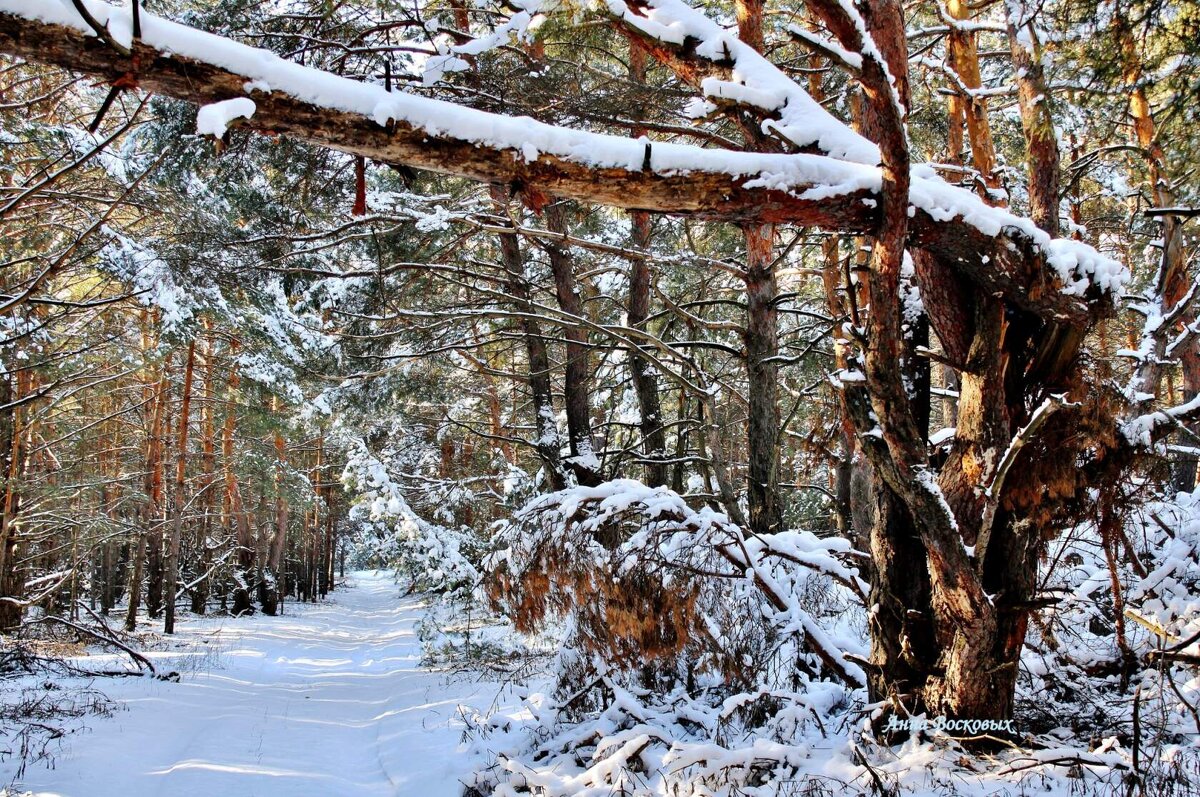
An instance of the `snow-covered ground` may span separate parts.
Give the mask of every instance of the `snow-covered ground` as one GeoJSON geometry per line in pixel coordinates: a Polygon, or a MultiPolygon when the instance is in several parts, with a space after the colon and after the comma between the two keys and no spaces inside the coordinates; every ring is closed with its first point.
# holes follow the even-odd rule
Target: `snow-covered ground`
{"type": "MultiPolygon", "coordinates": [[[[70,736],[50,769],[34,764],[19,784],[37,795],[152,797],[287,795],[291,797],[368,795],[459,796],[471,759],[460,747],[462,729],[458,709],[461,702],[487,708],[501,691],[497,685],[450,678],[421,666],[421,647],[414,626],[424,610],[420,597],[402,597],[390,574],[358,572],[324,604],[311,606],[285,605],[286,616],[192,620],[181,624],[177,649],[154,654],[159,669],[179,669],[184,673],[179,684],[146,678],[102,679],[95,685],[124,706],[109,718],[89,718],[89,731],[70,736]]],[[[0,763],[0,789],[12,779],[12,761],[0,763]]]]}

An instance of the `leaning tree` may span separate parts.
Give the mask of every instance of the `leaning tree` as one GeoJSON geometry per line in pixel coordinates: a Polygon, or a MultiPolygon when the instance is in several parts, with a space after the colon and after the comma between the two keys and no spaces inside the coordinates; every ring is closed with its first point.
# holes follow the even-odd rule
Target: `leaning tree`
{"type": "MultiPolygon", "coordinates": [[[[793,30],[796,41],[850,76],[862,90],[862,109],[854,129],[833,116],[749,42],[679,0],[609,0],[596,11],[605,22],[699,93],[710,113],[724,115],[747,132],[743,151],[604,135],[494,114],[302,67],[269,53],[146,14],[93,1],[0,0],[0,51],[101,78],[117,91],[147,91],[205,106],[206,128],[219,132],[229,123],[266,135],[287,136],[383,163],[421,168],[486,182],[540,212],[552,197],[742,225],[748,231],[802,225],[860,236],[870,256],[850,300],[840,332],[842,405],[872,472],[870,661],[851,662],[832,649],[818,651],[833,673],[913,712],[929,711],[954,717],[1003,718],[1011,713],[1019,657],[1036,594],[1038,561],[1053,534],[1095,512],[1144,449],[1199,412],[1198,402],[1162,409],[1154,398],[1168,347],[1190,346],[1191,328],[1176,334],[1195,290],[1158,287],[1139,305],[1147,320],[1132,380],[1124,391],[1111,387],[1111,374],[1087,356],[1083,339],[1117,307],[1127,274],[1119,264],[1078,241],[1058,239],[1057,154],[1047,95],[1038,95],[1039,57],[1020,3],[1007,4],[1030,170],[1031,220],[992,206],[971,191],[944,183],[929,166],[913,164],[907,132],[907,54],[901,3],[808,0],[813,26],[793,30]],[[956,435],[948,452],[934,455],[929,444],[929,363],[933,358],[957,372],[961,386],[956,435]]],[[[506,31],[526,35],[533,18],[556,11],[557,0],[531,1],[506,22],[506,31]]],[[[737,0],[742,33],[761,27],[761,0],[737,0]]],[[[5,531],[0,583],[6,585],[18,538],[10,522],[5,531]]],[[[461,69],[468,62],[450,56],[442,65],[461,69]]]]}

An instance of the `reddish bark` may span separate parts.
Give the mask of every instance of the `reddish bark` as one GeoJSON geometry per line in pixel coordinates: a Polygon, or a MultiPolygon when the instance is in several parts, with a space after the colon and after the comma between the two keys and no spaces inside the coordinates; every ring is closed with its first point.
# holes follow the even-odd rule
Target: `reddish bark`
{"type": "Polygon", "coordinates": [[[172,525],[165,563],[165,612],[164,633],[170,634],[174,633],[177,582],[185,500],[187,452],[195,357],[195,340],[189,343],[185,366],[176,458],[172,516],[172,525]]]}

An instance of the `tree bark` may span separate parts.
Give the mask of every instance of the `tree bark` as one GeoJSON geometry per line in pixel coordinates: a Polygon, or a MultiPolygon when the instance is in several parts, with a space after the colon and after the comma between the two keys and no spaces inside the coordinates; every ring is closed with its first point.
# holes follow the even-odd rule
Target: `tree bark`
{"type": "MultiPolygon", "coordinates": [[[[250,574],[254,571],[255,553],[254,537],[249,518],[242,499],[234,464],[234,448],[238,393],[240,382],[236,362],[230,361],[226,395],[227,408],[222,434],[222,463],[224,476],[227,517],[231,525],[230,532],[237,552],[235,558],[232,615],[239,616],[254,613],[254,608],[250,596],[250,574]]],[[[235,355],[240,345],[236,340],[230,343],[230,355],[235,355]]]]}
{"type": "MultiPolygon", "coordinates": [[[[156,474],[161,477],[158,462],[161,457],[161,434],[167,396],[167,366],[164,362],[160,367],[160,374],[155,387],[147,382],[144,392],[151,415],[145,446],[143,485],[145,496],[142,513],[142,525],[131,548],[131,561],[127,609],[124,625],[126,632],[135,631],[140,606],[145,559],[147,555],[148,541],[152,535],[162,534],[158,527],[160,507],[158,503],[160,482],[156,485],[156,474]]],[[[149,319],[143,319],[148,328],[144,334],[143,347],[146,352],[150,352],[149,319]]]]}
{"type": "MultiPolygon", "coordinates": [[[[750,224],[742,227],[746,256],[745,282],[747,307],[744,340],[747,371],[748,414],[747,433],[747,499],[750,529],[753,533],[762,535],[780,532],[782,524],[782,504],[779,487],[780,417],[778,403],[778,290],[774,267],[774,224],[750,224]]],[[[736,0],[736,14],[740,39],[761,54],[764,49],[763,22],[763,0],[736,0]]],[[[743,125],[747,147],[760,152],[777,150],[778,146],[755,125],[743,125]]]]}
{"type": "Polygon", "coordinates": [[[165,610],[164,633],[174,634],[177,583],[185,501],[187,450],[195,355],[195,340],[189,343],[185,366],[177,448],[171,532],[165,565],[165,610]]]}
{"type": "MultiPolygon", "coordinates": [[[[551,490],[561,490],[567,485],[561,455],[561,443],[554,409],[549,356],[541,329],[537,321],[519,242],[515,235],[499,235],[497,241],[507,278],[506,288],[520,317],[517,323],[521,333],[529,368],[528,380],[534,413],[535,447],[544,467],[551,490]]],[[[491,197],[500,215],[506,218],[509,202],[503,187],[492,185],[491,197]]]]}
{"type": "Polygon", "coordinates": [[[1045,80],[1042,49],[1033,24],[1034,9],[1021,2],[1005,3],[1006,19],[1020,114],[1027,150],[1030,217],[1042,229],[1056,237],[1059,227],[1059,153],[1051,106],[1051,97],[1045,80]]]}
{"type": "MultiPolygon", "coordinates": [[[[206,343],[204,354],[204,378],[203,389],[204,395],[201,411],[201,451],[200,502],[202,513],[201,521],[197,528],[196,547],[200,557],[198,568],[202,574],[207,573],[212,563],[213,544],[211,538],[216,497],[214,487],[216,481],[215,428],[215,342],[211,329],[211,323],[205,321],[206,343]]],[[[194,614],[201,615],[206,611],[210,590],[210,577],[202,576],[192,592],[191,609],[194,614]]]]}
{"type": "MultiPolygon", "coordinates": [[[[995,204],[1000,200],[997,191],[1001,188],[985,98],[969,96],[956,87],[949,100],[950,132],[948,148],[951,163],[962,163],[963,138],[962,134],[964,123],[971,148],[972,164],[983,179],[981,194],[986,201],[995,204]]],[[[977,45],[977,33],[952,27],[947,39],[948,65],[958,76],[965,88],[969,90],[979,89],[982,84],[977,45]]],[[[963,0],[946,0],[947,11],[951,19],[957,22],[969,21],[971,17],[971,5],[963,0]]]]}
{"type": "MultiPolygon", "coordinates": [[[[1176,203],[1170,176],[1166,170],[1166,155],[1158,139],[1157,127],[1150,102],[1143,85],[1144,69],[1130,21],[1118,6],[1113,19],[1113,26],[1121,51],[1124,77],[1130,91],[1129,112],[1133,122],[1133,138],[1143,155],[1150,197],[1157,207],[1173,207],[1176,203]]],[[[1170,214],[1159,217],[1162,230],[1162,244],[1159,268],[1155,283],[1156,294],[1162,298],[1162,313],[1170,313],[1187,292],[1190,285],[1184,241],[1182,219],[1170,214]]],[[[1185,345],[1180,355],[1184,401],[1190,400],[1200,392],[1200,343],[1194,340],[1185,345]]],[[[1196,488],[1197,462],[1196,457],[1184,455],[1177,458],[1172,464],[1172,485],[1179,491],[1190,492],[1196,488]]],[[[1158,395],[1163,371],[1162,367],[1153,367],[1147,384],[1140,385],[1140,390],[1158,395]]],[[[1182,328],[1196,321],[1197,311],[1190,307],[1178,320],[1177,327],[1182,328]]],[[[1195,433],[1198,425],[1190,423],[1189,428],[1195,433]]]]}
{"type": "Polygon", "coordinates": [[[289,510],[285,492],[286,450],[286,442],[281,431],[276,430],[274,437],[274,444],[276,456],[274,486],[275,486],[274,529],[267,546],[263,578],[260,581],[260,602],[263,613],[272,616],[278,614],[281,601],[286,593],[285,573],[282,566],[284,553],[286,546],[289,517],[289,510]]]}
{"type": "Polygon", "coordinates": [[[23,367],[7,368],[0,380],[0,403],[9,406],[0,413],[0,464],[4,477],[3,508],[0,517],[0,632],[20,626],[23,615],[24,572],[19,560],[21,554],[19,516],[21,505],[20,483],[25,472],[26,447],[21,443],[25,434],[25,405],[17,403],[29,395],[32,376],[28,363],[23,367]]]}
{"type": "MultiPolygon", "coordinates": [[[[587,329],[580,324],[569,322],[563,329],[563,336],[566,340],[565,349],[564,407],[567,421],[570,456],[567,462],[579,485],[593,486],[603,480],[599,460],[595,453],[591,422],[589,346],[587,329]]],[[[558,305],[561,310],[571,318],[584,319],[586,315],[581,293],[574,274],[574,259],[567,247],[549,242],[546,247],[550,262],[558,305]]],[[[569,233],[565,209],[562,203],[552,203],[544,209],[547,229],[565,236],[569,233]]]]}
{"type": "MultiPolygon", "coordinates": [[[[785,191],[743,185],[757,175],[740,176],[704,171],[660,173],[644,169],[603,168],[543,153],[531,162],[512,149],[498,148],[431,132],[402,121],[383,126],[362,115],[315,107],[279,91],[255,92],[256,112],[243,126],[274,135],[283,135],[385,163],[403,164],[506,186],[620,208],[669,213],[736,223],[787,223],[853,233],[871,233],[881,223],[879,197],[865,189],[822,199],[800,199],[806,185],[796,185],[785,191]]],[[[135,74],[141,88],[201,105],[243,96],[248,78],[208,63],[160,52],[142,42],[134,42],[132,59],[118,55],[93,36],[67,28],[0,13],[0,51],[116,81],[135,74]]],[[[914,244],[929,250],[956,271],[1038,315],[1080,323],[1093,319],[1097,311],[1087,302],[1054,290],[1028,291],[1028,285],[1053,285],[1059,277],[1036,246],[1011,228],[993,237],[958,219],[936,219],[918,208],[909,224],[914,244]]]]}
{"type": "Polygon", "coordinates": [[[163,553],[164,535],[168,534],[164,488],[165,462],[168,455],[166,448],[171,429],[169,378],[170,356],[163,363],[161,391],[158,401],[161,405],[153,432],[154,436],[152,463],[148,478],[149,505],[153,512],[153,519],[148,521],[146,541],[146,596],[145,600],[147,615],[150,619],[157,619],[163,611],[163,576],[164,572],[163,553]]]}
{"type": "Polygon", "coordinates": [[[756,534],[771,534],[781,531],[782,511],[779,490],[779,448],[778,367],[777,286],[773,263],[774,225],[757,225],[743,229],[747,246],[746,293],[747,307],[745,341],[748,376],[748,503],[750,528],[756,534]]]}
{"type": "MultiPolygon", "coordinates": [[[[639,405],[639,420],[645,464],[644,477],[646,484],[653,486],[667,485],[669,473],[665,460],[667,456],[667,444],[657,377],[650,363],[634,346],[628,353],[631,379],[639,405]]],[[[629,327],[645,331],[650,309],[652,275],[649,262],[643,258],[634,258],[630,264],[630,282],[627,312],[629,327]]],[[[631,216],[631,245],[637,251],[649,251],[651,244],[651,216],[643,211],[632,211],[631,216]]],[[[644,50],[635,44],[631,44],[629,54],[630,79],[639,84],[645,81],[646,58],[644,50]]],[[[635,136],[644,136],[647,130],[635,127],[631,132],[635,136]]]]}

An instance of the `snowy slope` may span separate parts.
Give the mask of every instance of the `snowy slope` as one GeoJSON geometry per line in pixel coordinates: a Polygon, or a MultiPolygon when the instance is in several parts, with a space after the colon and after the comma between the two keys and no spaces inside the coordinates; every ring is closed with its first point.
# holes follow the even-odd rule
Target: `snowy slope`
{"type": "MultiPolygon", "coordinates": [[[[126,707],[107,719],[89,719],[90,731],[70,737],[53,770],[31,765],[20,785],[38,795],[145,797],[203,795],[272,795],[337,797],[341,795],[459,795],[471,760],[459,750],[462,727],[457,713],[460,702],[488,706],[499,691],[497,686],[456,680],[420,667],[420,644],[413,626],[424,610],[420,597],[401,598],[390,574],[355,573],[350,588],[336,592],[328,603],[315,606],[286,605],[287,616],[192,621],[182,625],[179,643],[195,657],[194,671],[175,683],[138,678],[100,680],[97,686],[126,707]]],[[[179,651],[159,654],[159,668],[180,666],[179,651]]],[[[0,765],[0,784],[12,779],[8,762],[0,765]]]]}

